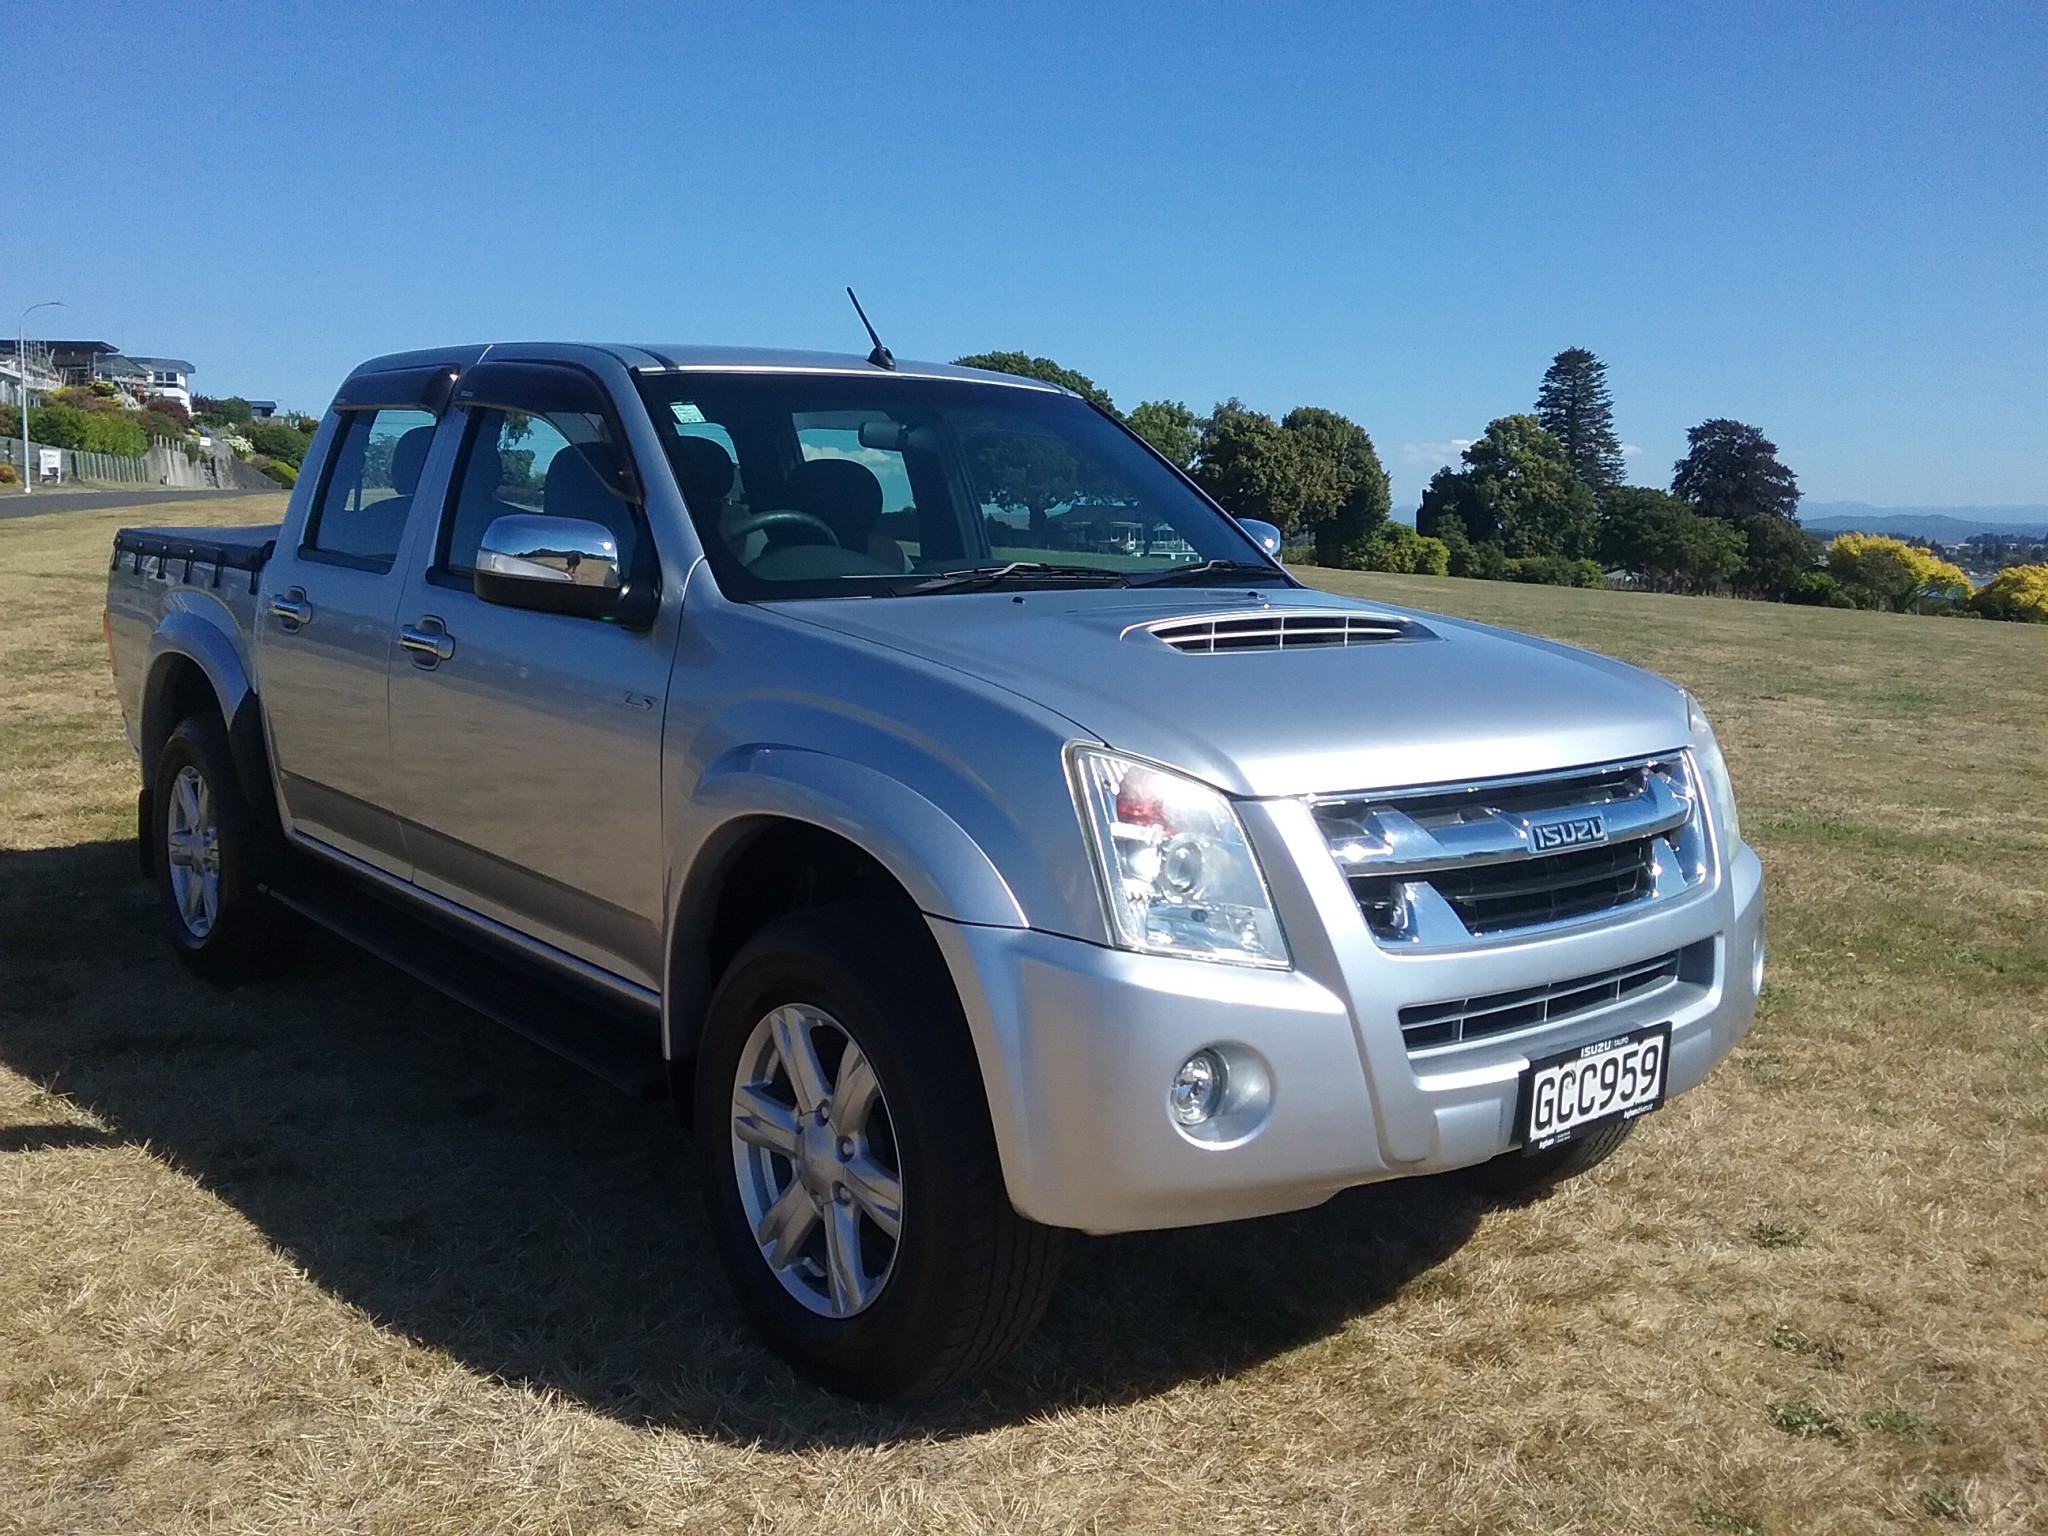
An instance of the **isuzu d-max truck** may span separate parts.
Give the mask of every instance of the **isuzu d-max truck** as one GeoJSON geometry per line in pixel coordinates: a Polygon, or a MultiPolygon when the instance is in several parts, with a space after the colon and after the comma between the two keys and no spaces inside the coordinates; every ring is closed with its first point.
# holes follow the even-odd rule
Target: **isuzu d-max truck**
{"type": "Polygon", "coordinates": [[[379,357],[350,376],[319,427],[281,526],[123,531],[114,544],[106,617],[119,694],[142,771],[139,836],[174,946],[195,971],[223,982],[289,960],[318,922],[628,1089],[673,1090],[701,1141],[711,1229],[742,1302],[774,1349],[825,1385],[876,1399],[930,1392],[991,1365],[1032,1328],[1054,1282],[1062,1237],[1223,1221],[1310,1206],[1351,1185],[1462,1169],[1500,1189],[1540,1188],[1606,1157],[1641,1116],[1700,1081],[1750,1024],[1764,966],[1761,881],[1708,720],[1681,688],[1595,654],[1462,621],[1307,590],[1271,557],[1273,530],[1235,521],[1123,425],[1068,392],[1029,380],[889,359],[666,346],[492,345],[379,357]]]}

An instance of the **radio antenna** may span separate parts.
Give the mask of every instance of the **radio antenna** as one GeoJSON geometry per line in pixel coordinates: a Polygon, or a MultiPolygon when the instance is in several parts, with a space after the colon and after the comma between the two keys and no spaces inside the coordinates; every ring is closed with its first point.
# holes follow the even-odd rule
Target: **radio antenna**
{"type": "Polygon", "coordinates": [[[896,363],[891,352],[882,342],[874,327],[866,315],[852,287],[848,286],[846,291],[861,321],[873,343],[873,348],[867,360],[876,367],[891,371],[896,370],[896,363]]]}

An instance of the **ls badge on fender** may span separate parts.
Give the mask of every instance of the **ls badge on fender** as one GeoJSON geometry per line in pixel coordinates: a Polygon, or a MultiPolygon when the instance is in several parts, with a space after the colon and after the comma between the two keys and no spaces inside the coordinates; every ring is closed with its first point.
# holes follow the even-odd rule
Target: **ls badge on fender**
{"type": "Polygon", "coordinates": [[[1603,818],[1597,814],[1564,820],[1533,824],[1529,829],[1532,851],[1545,852],[1606,841],[1607,834],[1603,818]]]}

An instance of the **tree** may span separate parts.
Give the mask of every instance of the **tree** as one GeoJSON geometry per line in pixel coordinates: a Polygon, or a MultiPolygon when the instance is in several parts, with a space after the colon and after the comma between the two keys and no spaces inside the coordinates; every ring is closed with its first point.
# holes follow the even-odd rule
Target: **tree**
{"type": "Polygon", "coordinates": [[[1717,417],[1688,431],[1688,454],[1675,464],[1672,490],[1702,515],[1718,518],[1743,530],[1747,540],[1747,558],[1733,580],[1737,589],[1749,595],[1784,599],[1819,560],[1820,545],[1797,525],[1798,486],[1793,472],[1777,458],[1777,447],[1752,425],[1717,417]]]}
{"type": "MultiPolygon", "coordinates": [[[[1464,471],[1440,470],[1427,487],[1416,519],[1419,532],[1440,537],[1439,526],[1446,517],[1456,518],[1461,533],[1475,546],[1493,543],[1507,559],[1555,556],[1574,561],[1594,555],[1598,540],[1595,498],[1566,459],[1562,444],[1530,415],[1504,416],[1489,424],[1485,436],[1464,450],[1464,471]]],[[[1453,573],[1458,564],[1454,545],[1453,573]]]]}
{"type": "Polygon", "coordinates": [[[1317,564],[1356,567],[1371,536],[1386,520],[1391,501],[1388,481],[1369,436],[1355,423],[1334,412],[1314,407],[1296,408],[1280,423],[1234,399],[1217,404],[1202,428],[1192,473],[1198,484],[1232,515],[1271,522],[1285,534],[1308,532],[1315,538],[1317,564]]]}
{"type": "Polygon", "coordinates": [[[1851,532],[1839,535],[1827,545],[1828,570],[1838,583],[1864,606],[1899,612],[1949,610],[1971,599],[1972,585],[1962,570],[1928,552],[1887,536],[1851,532]]]}
{"type": "Polygon", "coordinates": [[[154,395],[143,399],[142,407],[145,412],[152,412],[178,422],[182,429],[189,430],[192,423],[191,414],[181,402],[166,396],[154,395]]]}
{"type": "Polygon", "coordinates": [[[1358,568],[1371,537],[1388,521],[1391,503],[1389,482],[1370,437],[1361,427],[1338,413],[1319,407],[1298,407],[1281,422],[1281,432],[1294,440],[1300,499],[1299,524],[1314,537],[1318,565],[1358,568]]]}
{"type": "Polygon", "coordinates": [[[62,402],[32,408],[29,413],[29,432],[33,441],[54,447],[132,457],[143,455],[148,447],[147,438],[134,413],[124,411],[100,412],[62,402]]]}
{"type": "Polygon", "coordinates": [[[1603,583],[1603,573],[1598,561],[1591,559],[1575,559],[1558,555],[1536,555],[1508,560],[1506,564],[1506,578],[1515,582],[1583,588],[1599,588],[1603,583]]]}
{"type": "Polygon", "coordinates": [[[997,351],[954,358],[955,366],[970,367],[1036,379],[1069,389],[1113,415],[1121,418],[1109,394],[1085,375],[1067,368],[1048,358],[1031,356],[1021,351],[997,351]]]}
{"type": "Polygon", "coordinates": [[[1567,459],[1583,483],[1597,495],[1621,484],[1625,469],[1622,446],[1613,428],[1612,399],[1606,383],[1606,367],[1592,352],[1575,346],[1557,354],[1543,377],[1537,400],[1536,419],[1562,444],[1567,459]]]}
{"type": "Polygon", "coordinates": [[[1089,494],[1090,488],[1085,466],[1064,442],[1051,437],[1012,432],[979,432],[970,429],[962,434],[963,448],[973,467],[974,480],[995,505],[1026,513],[1031,545],[1044,548],[1049,537],[1049,515],[1052,507],[1071,504],[1089,494]]]}
{"type": "Polygon", "coordinates": [[[241,433],[251,444],[254,451],[267,457],[283,460],[295,466],[301,463],[310,444],[310,434],[299,431],[281,420],[257,420],[249,423],[241,433]]]}
{"type": "Polygon", "coordinates": [[[1752,426],[1725,418],[1711,419],[1688,431],[1688,454],[1675,464],[1671,490],[1702,514],[1743,525],[1765,515],[1796,523],[1799,493],[1794,473],[1777,458],[1777,447],[1752,426]]]}
{"type": "Polygon", "coordinates": [[[1148,401],[1140,404],[1129,413],[1125,423],[1176,466],[1185,469],[1193,463],[1200,445],[1200,420],[1185,403],[1166,401],[1148,401]]]}
{"type": "Polygon", "coordinates": [[[1459,569],[1461,546],[1488,545],[1498,549],[1499,530],[1491,507],[1483,501],[1473,475],[1445,466],[1436,471],[1423,492],[1415,521],[1419,532],[1445,540],[1453,551],[1452,575],[1468,574],[1459,569]]]}
{"type": "MultiPolygon", "coordinates": [[[[1029,440],[1017,434],[988,434],[968,442],[967,451],[976,464],[978,476],[1000,505],[1026,512],[1033,544],[1042,544],[1048,535],[1049,509],[1087,493],[1081,465],[1064,446],[1051,440],[1029,440]]],[[[1035,379],[1069,389],[1121,420],[1110,396],[1086,376],[1048,359],[1013,350],[962,356],[954,360],[956,366],[972,367],[1035,379]]]]}
{"type": "Polygon", "coordinates": [[[1267,415],[1250,409],[1234,398],[1217,405],[1202,424],[1192,476],[1204,491],[1234,516],[1267,521],[1289,535],[1298,529],[1304,499],[1301,493],[1302,469],[1298,442],[1267,415]]]}
{"type": "Polygon", "coordinates": [[[178,418],[158,410],[152,405],[137,413],[137,422],[149,439],[182,440],[186,434],[186,425],[178,418]]]}
{"type": "Polygon", "coordinates": [[[1610,490],[1601,509],[1601,559],[1625,570],[1652,589],[1706,593],[1731,579],[1741,567],[1747,550],[1747,538],[1738,527],[1699,515],[1677,497],[1649,488],[1621,486],[1610,490]]]}
{"type": "Polygon", "coordinates": [[[1731,583],[1738,594],[1781,601],[1789,597],[1815,569],[1822,556],[1822,543],[1792,521],[1766,515],[1742,526],[1747,545],[1746,557],[1731,583]]]}
{"type": "MultiPolygon", "coordinates": [[[[1463,519],[1455,511],[1443,510],[1443,501],[1438,502],[1439,509],[1431,520],[1431,536],[1446,547],[1448,575],[1470,579],[1505,580],[1508,575],[1508,560],[1497,543],[1486,541],[1474,542],[1467,534],[1463,519]]],[[[1445,467],[1432,482],[1432,490],[1442,481],[1466,484],[1462,477],[1445,467]]],[[[1429,506],[1430,497],[1425,493],[1424,506],[1429,506]]],[[[1423,522],[1419,513],[1418,528],[1423,522]]]]}
{"type": "Polygon", "coordinates": [[[2005,566],[1972,600],[1972,608],[1984,617],[2019,622],[2048,623],[2048,563],[2005,566]]]}
{"type": "Polygon", "coordinates": [[[248,424],[253,418],[253,412],[247,400],[238,396],[217,398],[200,395],[194,397],[194,418],[203,423],[216,426],[232,426],[248,424]]]}
{"type": "Polygon", "coordinates": [[[1442,540],[1420,534],[1406,524],[1389,520],[1381,525],[1363,546],[1359,569],[1391,573],[1443,576],[1449,572],[1449,548],[1442,540]]]}

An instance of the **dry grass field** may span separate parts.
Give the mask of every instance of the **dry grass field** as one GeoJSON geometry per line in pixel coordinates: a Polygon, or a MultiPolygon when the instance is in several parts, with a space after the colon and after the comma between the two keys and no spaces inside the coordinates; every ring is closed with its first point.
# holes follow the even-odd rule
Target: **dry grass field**
{"type": "Polygon", "coordinates": [[[969,1394],[904,1413],[849,1406],[807,1389],[750,1342],[705,1249],[692,1160],[664,1107],[628,1102],[370,960],[322,947],[292,978],[222,994],[187,977],[161,940],[131,849],[134,773],[107,678],[98,624],[107,539],[119,523],[274,518],[280,498],[131,514],[64,512],[0,523],[0,1532],[852,1531],[1855,1532],[2048,1531],[2048,629],[1684,599],[1377,577],[1332,578],[1347,589],[1508,623],[1646,663],[1694,687],[1718,722],[1771,884],[1772,978],[1757,1029],[1705,1087],[1650,1118],[1620,1156],[1578,1184],[1524,1207],[1488,1207],[1442,1181],[1356,1192],[1315,1211],[1252,1224],[1078,1243],[1044,1330],[1010,1366],[969,1394]]]}

